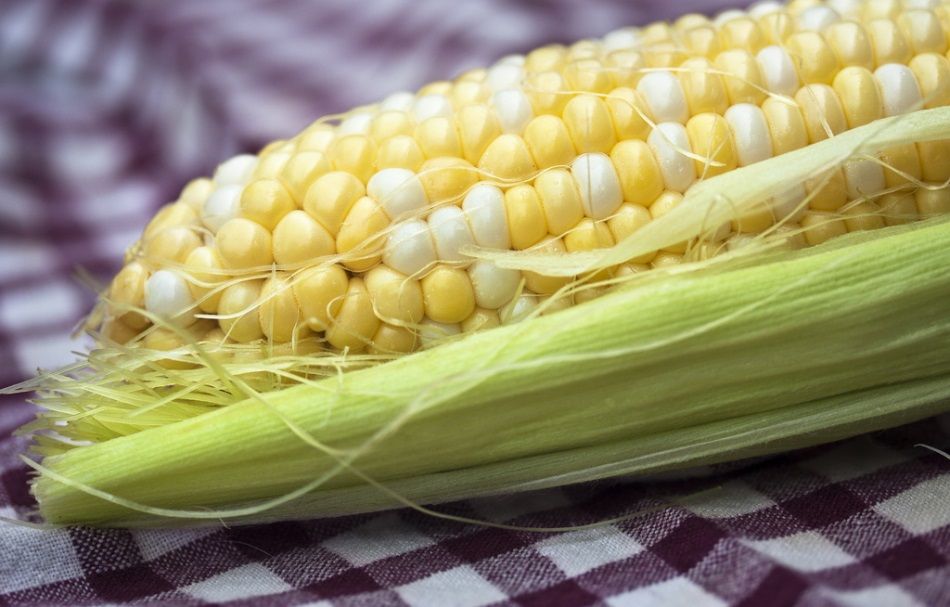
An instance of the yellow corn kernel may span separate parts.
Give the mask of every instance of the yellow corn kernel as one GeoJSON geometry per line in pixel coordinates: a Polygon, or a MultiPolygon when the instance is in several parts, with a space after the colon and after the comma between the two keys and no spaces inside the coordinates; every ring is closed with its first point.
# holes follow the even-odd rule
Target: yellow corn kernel
{"type": "Polygon", "coordinates": [[[472,164],[463,159],[455,157],[431,158],[425,162],[420,169],[419,176],[427,195],[428,199],[432,204],[456,200],[462,197],[468,189],[480,180],[478,172],[472,164]]]}
{"type": "Polygon", "coordinates": [[[718,32],[714,26],[710,25],[700,25],[681,32],[680,37],[686,49],[688,49],[691,55],[706,57],[712,59],[722,50],[719,40],[718,32]]]}
{"type": "Polygon", "coordinates": [[[337,139],[330,148],[328,156],[335,170],[349,172],[364,183],[368,180],[375,170],[376,150],[376,145],[368,135],[354,134],[337,139]]]}
{"type": "Polygon", "coordinates": [[[925,218],[950,214],[950,188],[946,187],[939,187],[932,183],[932,187],[926,188],[919,188],[916,192],[915,196],[917,209],[921,217],[925,218]]]}
{"type": "Polygon", "coordinates": [[[651,263],[651,266],[656,269],[660,269],[672,267],[679,265],[683,263],[683,255],[666,251],[660,251],[654,258],[651,263]]]}
{"type": "Polygon", "coordinates": [[[876,19],[867,23],[866,27],[871,43],[875,59],[875,67],[889,63],[896,63],[907,64],[912,57],[912,53],[897,24],[889,19],[876,19]]]}
{"type": "Polygon", "coordinates": [[[259,321],[264,336],[276,343],[285,343],[290,341],[296,336],[302,336],[306,331],[307,327],[299,317],[299,310],[291,284],[286,274],[281,273],[265,280],[261,290],[260,303],[258,310],[259,321]]]}
{"type": "Polygon", "coordinates": [[[843,171],[836,169],[830,172],[820,175],[806,181],[805,185],[809,198],[809,208],[818,211],[834,211],[840,208],[847,202],[848,198],[846,182],[843,171]]]}
{"type": "Polygon", "coordinates": [[[385,322],[409,324],[419,323],[424,315],[424,302],[422,288],[418,280],[409,277],[386,266],[377,266],[365,274],[364,278],[366,287],[372,299],[376,315],[385,322]]]}
{"type": "Polygon", "coordinates": [[[561,45],[547,45],[534,50],[528,53],[525,58],[525,70],[529,72],[541,72],[561,69],[565,60],[566,54],[565,48],[561,45]]]}
{"type": "Polygon", "coordinates": [[[822,36],[816,32],[799,32],[789,37],[786,43],[786,49],[798,69],[800,79],[803,84],[811,84],[816,83],[831,84],[838,69],[837,60],[831,48],[822,36]]]}
{"type": "Polygon", "coordinates": [[[196,224],[198,215],[194,209],[186,203],[180,202],[164,205],[149,222],[143,233],[143,239],[147,240],[159,233],[170,228],[182,226],[188,226],[196,224]]]}
{"type": "Polygon", "coordinates": [[[273,261],[272,242],[272,235],[268,230],[256,222],[243,218],[236,218],[230,220],[223,225],[218,232],[215,240],[217,248],[225,267],[237,269],[257,268],[270,265],[273,261]]]}
{"type": "Polygon", "coordinates": [[[613,86],[616,87],[635,87],[647,65],[643,56],[640,52],[632,50],[621,50],[610,53],[606,58],[606,64],[610,72],[613,86]]]}
{"type": "Polygon", "coordinates": [[[183,263],[192,250],[201,245],[201,239],[192,228],[183,226],[165,228],[143,241],[143,251],[146,263],[153,265],[169,262],[176,263],[183,263]]]}
{"type": "Polygon", "coordinates": [[[773,44],[782,45],[785,41],[796,29],[794,19],[789,13],[784,10],[778,10],[767,14],[759,18],[759,25],[768,44],[773,44]]]}
{"type": "Polygon", "coordinates": [[[323,152],[309,151],[295,153],[284,167],[280,177],[296,202],[302,203],[306,196],[307,191],[315,180],[322,175],[329,172],[333,168],[323,152]]]}
{"type": "Polygon", "coordinates": [[[305,212],[300,210],[294,210],[288,214],[278,223],[273,232],[273,256],[276,263],[284,265],[290,265],[313,260],[336,253],[334,238],[322,225],[305,212]]]}
{"type": "Polygon", "coordinates": [[[741,17],[727,21],[720,26],[720,40],[722,49],[741,49],[753,53],[757,52],[766,45],[766,38],[756,21],[748,17],[741,17]]]}
{"type": "Polygon", "coordinates": [[[432,320],[442,323],[458,323],[468,317],[475,310],[475,297],[473,288],[467,272],[462,269],[444,265],[438,265],[421,280],[425,311],[426,316],[432,320]]]}
{"type": "Polygon", "coordinates": [[[571,99],[564,108],[563,118],[575,148],[579,153],[598,152],[608,153],[616,142],[615,134],[608,107],[602,99],[593,95],[583,94],[571,99]]]}
{"type": "MultiPolygon", "coordinates": [[[[562,277],[546,276],[536,273],[527,271],[523,273],[526,289],[531,292],[543,295],[549,295],[554,293],[572,281],[570,277],[562,277]]],[[[533,250],[542,253],[552,254],[567,253],[562,239],[552,236],[540,242],[533,250]]]]}
{"type": "Polygon", "coordinates": [[[868,36],[864,28],[858,23],[851,21],[841,21],[832,24],[823,32],[824,36],[835,56],[839,65],[844,67],[851,66],[862,67],[872,71],[875,67],[873,50],[868,36]]]}
{"type": "Polygon", "coordinates": [[[405,135],[400,135],[388,139],[380,144],[377,155],[377,168],[381,170],[387,168],[404,168],[416,172],[420,169],[425,160],[424,153],[414,137],[405,135]]]}
{"type": "Polygon", "coordinates": [[[902,8],[900,0],[871,0],[862,4],[862,17],[864,20],[881,19],[885,19],[894,20],[900,13],[902,8]]]}
{"type": "Polygon", "coordinates": [[[332,235],[336,235],[343,220],[347,215],[350,209],[360,197],[365,196],[365,186],[360,180],[348,172],[334,171],[325,174],[316,179],[308,190],[303,202],[304,210],[322,224],[332,235]]]}
{"type": "MultiPolygon", "coordinates": [[[[624,203],[613,216],[606,221],[615,242],[619,243],[652,221],[652,216],[647,208],[638,204],[624,203]]],[[[645,264],[650,262],[656,253],[650,253],[630,260],[633,264],[645,264]]]]}
{"type": "Polygon", "coordinates": [[[451,93],[453,105],[458,108],[463,108],[469,105],[486,103],[491,93],[490,88],[486,82],[476,81],[458,81],[455,85],[451,93]]]}
{"type": "Polygon", "coordinates": [[[611,231],[605,222],[596,222],[589,218],[584,218],[573,228],[566,233],[563,238],[565,247],[568,252],[588,251],[597,249],[610,247],[615,244],[611,231]]]}
{"type": "Polygon", "coordinates": [[[563,78],[559,72],[549,71],[529,75],[525,88],[525,92],[529,99],[536,115],[549,114],[560,116],[566,104],[571,97],[567,92],[563,78]]]}
{"type": "Polygon", "coordinates": [[[416,95],[420,97],[427,95],[449,95],[453,85],[451,81],[435,81],[422,86],[417,92],[416,95]]]}
{"type": "Polygon", "coordinates": [[[803,116],[797,104],[788,103],[775,98],[769,98],[761,106],[768,125],[772,142],[773,154],[777,156],[808,145],[808,134],[803,116]]]}
{"type": "Polygon", "coordinates": [[[394,110],[382,112],[374,117],[370,125],[370,135],[377,143],[381,143],[391,137],[402,135],[412,135],[415,130],[415,124],[412,118],[405,112],[394,110]]]}
{"type": "Polygon", "coordinates": [[[308,128],[298,136],[296,149],[298,152],[309,151],[327,152],[335,137],[335,131],[332,125],[324,123],[318,123],[308,128]]]}
{"type": "Polygon", "coordinates": [[[339,311],[326,331],[326,339],[333,347],[339,350],[347,349],[351,352],[360,352],[366,349],[379,328],[380,322],[373,312],[372,301],[362,279],[353,277],[350,281],[339,311]]]}
{"type": "Polygon", "coordinates": [[[480,308],[476,308],[472,314],[461,323],[462,332],[468,333],[480,331],[500,326],[500,320],[497,311],[480,308]]]}
{"type": "Polygon", "coordinates": [[[922,176],[924,180],[932,182],[943,182],[950,179],[950,140],[936,140],[938,141],[918,142],[917,146],[922,172],[922,176]]]}
{"type": "MultiPolygon", "coordinates": [[[[650,214],[653,219],[657,219],[666,214],[681,203],[683,199],[683,195],[677,192],[669,191],[665,191],[650,205],[649,210],[650,214]]],[[[682,242],[670,246],[663,249],[663,251],[680,254],[686,251],[688,243],[682,242]]]]}
{"type": "Polygon", "coordinates": [[[912,143],[886,149],[879,155],[884,164],[883,168],[887,187],[891,188],[911,182],[903,174],[907,175],[913,180],[922,180],[922,169],[916,146],[912,143]]]}
{"type": "Polygon", "coordinates": [[[258,317],[257,305],[263,284],[263,280],[246,280],[228,286],[222,292],[217,312],[219,316],[218,322],[220,327],[230,340],[242,343],[247,343],[260,339],[263,335],[258,317]]]}
{"type": "MultiPolygon", "coordinates": [[[[132,329],[139,331],[149,324],[147,318],[134,311],[120,309],[124,307],[132,307],[144,309],[145,305],[145,284],[149,276],[149,272],[141,263],[132,262],[125,265],[114,278],[110,286],[109,295],[110,301],[121,308],[115,310],[118,321],[132,329]]],[[[134,335],[126,339],[121,343],[126,343],[134,335]]]]}
{"type": "Polygon", "coordinates": [[[213,181],[207,178],[198,178],[190,181],[183,189],[179,197],[179,202],[186,204],[190,207],[197,213],[201,211],[205,202],[214,189],[214,185],[213,181]]]}
{"type": "Polygon", "coordinates": [[[726,88],[730,104],[747,103],[758,105],[766,98],[764,83],[758,63],[753,55],[743,50],[734,49],[721,52],[716,58],[714,62],[717,68],[726,74],[722,78],[726,88]]]}
{"type": "Polygon", "coordinates": [[[487,148],[502,132],[499,122],[492,109],[486,105],[468,105],[459,111],[457,121],[462,150],[465,158],[473,164],[479,161],[487,148]]]}
{"type": "Polygon", "coordinates": [[[812,84],[803,87],[796,93],[795,100],[801,108],[810,142],[814,143],[843,132],[847,127],[847,122],[840,102],[835,92],[830,86],[823,84],[812,84]]]}
{"type": "Polygon", "coordinates": [[[555,235],[559,235],[574,227],[580,221],[584,214],[582,200],[576,183],[570,171],[563,169],[553,169],[538,176],[535,181],[535,189],[539,197],[544,213],[549,232],[555,235]]]}
{"type": "Polygon", "coordinates": [[[920,88],[925,108],[932,108],[950,105],[950,62],[943,54],[926,53],[917,55],[910,61],[909,66],[913,72],[920,88]]]}
{"type": "Polygon", "coordinates": [[[525,184],[509,189],[505,194],[505,207],[512,245],[516,250],[524,250],[536,244],[547,234],[548,230],[543,208],[539,197],[534,187],[525,184]]]}
{"type": "Polygon", "coordinates": [[[315,331],[325,331],[334,318],[338,315],[348,288],[349,280],[345,271],[337,265],[310,267],[293,278],[293,290],[300,309],[300,321],[305,323],[311,329],[315,331]]]}
{"type": "Polygon", "coordinates": [[[222,291],[214,286],[218,283],[222,283],[227,278],[221,271],[223,267],[223,263],[215,249],[207,246],[202,246],[193,250],[185,261],[185,265],[192,279],[187,285],[200,310],[204,312],[213,313],[217,311],[222,291]]]}
{"type": "Polygon", "coordinates": [[[878,85],[871,72],[865,68],[852,66],[842,69],[834,78],[833,87],[840,100],[849,128],[854,128],[884,117],[884,109],[883,102],[878,85]]]}
{"type": "Polygon", "coordinates": [[[275,179],[280,175],[292,155],[291,152],[274,151],[269,153],[261,155],[253,173],[253,179],[275,179]]]}
{"type": "Polygon", "coordinates": [[[947,39],[937,16],[930,10],[913,9],[904,11],[898,16],[897,21],[900,30],[908,44],[913,54],[930,53],[944,54],[947,50],[947,39]]]}
{"type": "Polygon", "coordinates": [[[526,127],[524,134],[524,138],[536,166],[542,169],[560,165],[568,165],[577,156],[569,133],[565,124],[559,117],[551,115],[540,115],[531,120],[526,127]]]}
{"type": "Polygon", "coordinates": [[[531,178],[537,170],[535,163],[527,144],[522,137],[512,134],[504,134],[495,138],[487,147],[478,164],[479,169],[485,173],[484,179],[495,178],[504,181],[521,181],[531,178]]]}
{"type": "Polygon", "coordinates": [[[581,91],[606,94],[614,84],[609,71],[596,59],[588,58],[573,61],[564,67],[564,75],[568,89],[572,91],[581,91]]]}
{"type": "Polygon", "coordinates": [[[454,119],[446,116],[436,116],[427,119],[416,127],[415,138],[424,154],[428,158],[433,158],[447,156],[461,156],[462,152],[461,144],[454,119]]]}
{"type": "Polygon", "coordinates": [[[273,230],[284,216],[296,208],[291,194],[281,182],[275,179],[261,179],[252,182],[246,186],[242,192],[240,203],[242,216],[261,225],[268,230],[273,230]]]}
{"type": "Polygon", "coordinates": [[[875,203],[865,200],[849,206],[844,213],[844,220],[847,230],[851,232],[871,230],[883,228],[885,224],[879,208],[875,203]]]}
{"type": "Polygon", "coordinates": [[[805,213],[800,223],[804,231],[804,237],[807,243],[812,246],[820,244],[838,236],[845,234],[847,230],[845,223],[839,215],[817,211],[810,211],[805,213]]]}
{"type": "Polygon", "coordinates": [[[684,62],[680,67],[686,71],[679,72],[679,78],[688,103],[690,114],[694,115],[706,112],[724,113],[728,107],[729,102],[725,87],[722,77],[714,72],[714,67],[708,59],[702,58],[693,58],[684,62]]]}
{"type": "Polygon", "coordinates": [[[885,222],[888,226],[905,224],[916,221],[919,217],[915,194],[914,192],[893,192],[880,197],[878,201],[885,222]]]}
{"type": "Polygon", "coordinates": [[[373,354],[382,354],[386,355],[397,354],[402,354],[412,352],[417,347],[418,337],[415,332],[406,328],[383,323],[376,332],[372,338],[372,342],[369,348],[369,352],[373,354]]]}
{"type": "Polygon", "coordinates": [[[695,114],[687,123],[686,128],[690,143],[691,151],[707,160],[694,159],[696,173],[703,178],[709,178],[736,168],[738,160],[731,129],[728,123],[722,115],[713,113],[695,114]],[[716,167],[712,162],[720,163],[716,167]]]}
{"type": "Polygon", "coordinates": [[[336,238],[336,251],[344,257],[343,264],[352,271],[364,271],[378,264],[384,242],[383,232],[390,224],[389,218],[379,203],[369,197],[362,197],[353,205],[342,224],[336,238]]]}
{"type": "Polygon", "coordinates": [[[646,139],[651,130],[650,121],[652,117],[647,106],[639,92],[630,88],[622,87],[612,90],[606,98],[606,102],[618,141],[623,141],[629,139],[646,139]]]}
{"type": "Polygon", "coordinates": [[[610,156],[621,183],[625,201],[645,206],[650,205],[662,192],[664,188],[664,183],[660,168],[654,155],[646,142],[639,140],[628,140],[619,142],[611,151],[610,156]]]}

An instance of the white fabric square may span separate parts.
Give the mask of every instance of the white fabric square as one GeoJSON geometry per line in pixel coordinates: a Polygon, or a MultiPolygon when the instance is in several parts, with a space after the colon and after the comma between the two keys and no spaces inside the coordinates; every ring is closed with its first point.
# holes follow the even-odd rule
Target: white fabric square
{"type": "Polygon", "coordinates": [[[886,585],[880,587],[848,592],[844,591],[831,591],[827,592],[837,603],[848,606],[863,607],[870,605],[875,605],[893,607],[921,607],[921,603],[896,585],[886,585]]]}
{"type": "Polygon", "coordinates": [[[875,510],[914,534],[922,534],[950,524],[950,473],[925,481],[876,505],[875,510]]]}
{"type": "Polygon", "coordinates": [[[394,589],[404,601],[413,607],[445,606],[460,607],[477,607],[497,602],[507,598],[505,594],[485,579],[469,566],[461,566],[450,570],[438,573],[394,589]]]}
{"type": "Polygon", "coordinates": [[[742,541],[746,545],[778,562],[800,571],[817,571],[847,565],[855,562],[855,558],[819,533],[813,531],[809,531],[774,539],[758,541],[742,541]]]}
{"type": "Polygon", "coordinates": [[[41,286],[28,289],[16,289],[8,291],[0,298],[0,325],[7,327],[25,328],[30,326],[47,325],[77,319],[80,312],[81,299],[76,287],[62,279],[46,282],[41,286]]]}
{"type": "Polygon", "coordinates": [[[644,547],[632,538],[613,526],[566,533],[549,538],[535,545],[537,551],[548,558],[569,577],[575,577],[602,565],[624,559],[643,551],[644,547]]]}
{"type": "Polygon", "coordinates": [[[725,483],[717,490],[713,490],[694,497],[686,496],[677,500],[678,503],[701,516],[709,518],[725,518],[752,513],[773,506],[775,502],[763,494],[756,491],[743,482],[737,480],[725,483]]]}
{"type": "Polygon", "coordinates": [[[891,465],[906,461],[906,457],[867,437],[847,441],[838,447],[802,463],[801,467],[809,469],[833,481],[840,482],[866,475],[891,465]]]}
{"type": "Polygon", "coordinates": [[[132,532],[144,560],[149,561],[173,550],[183,547],[192,542],[201,538],[215,533],[216,529],[184,529],[172,531],[165,529],[139,530],[132,532]]]}
{"type": "Polygon", "coordinates": [[[184,587],[182,591],[197,598],[210,602],[222,602],[280,593],[288,591],[293,588],[264,566],[257,563],[253,563],[229,570],[200,582],[184,587]]]}
{"type": "Polygon", "coordinates": [[[378,517],[357,528],[334,537],[324,542],[324,547],[342,557],[353,565],[360,566],[389,557],[407,553],[416,549],[432,545],[433,540],[405,523],[396,515],[391,514],[378,517]]]}
{"type": "Polygon", "coordinates": [[[716,597],[685,577],[678,577],[661,583],[627,592],[607,599],[606,603],[612,607],[717,607],[727,605],[722,600],[716,597]]]}
{"type": "MultiPolygon", "coordinates": [[[[56,257],[53,253],[52,249],[37,243],[5,236],[0,242],[0,260],[16,260],[14,264],[7,261],[0,263],[0,279],[6,281],[38,274],[47,274],[56,261],[56,257]]],[[[5,221],[0,208],[0,222],[5,221]]]]}
{"type": "Polygon", "coordinates": [[[69,335],[67,330],[63,332],[40,337],[31,337],[16,344],[15,349],[18,369],[25,376],[32,376],[38,368],[51,369],[59,368],[75,361],[77,357],[72,352],[82,349],[82,342],[75,340],[69,335]]]}
{"type": "Polygon", "coordinates": [[[2,523],[4,532],[0,534],[0,579],[3,583],[2,591],[8,593],[78,577],[82,577],[83,573],[68,533],[64,530],[40,530],[2,523]]]}

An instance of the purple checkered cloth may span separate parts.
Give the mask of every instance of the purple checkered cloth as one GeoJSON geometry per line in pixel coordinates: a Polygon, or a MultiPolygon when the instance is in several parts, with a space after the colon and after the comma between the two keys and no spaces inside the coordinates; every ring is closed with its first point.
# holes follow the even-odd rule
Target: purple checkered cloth
{"type": "MultiPolygon", "coordinates": [[[[525,527],[576,527],[635,512],[647,513],[608,525],[562,532],[513,531],[452,523],[407,509],[363,516],[238,528],[130,531],[76,528],[47,531],[0,523],[0,605],[170,604],[479,606],[484,605],[948,605],[950,597],[950,462],[916,443],[945,447],[950,441],[950,418],[946,417],[690,479],[600,483],[439,506],[449,513],[525,527]]],[[[313,119],[551,41],[569,41],[689,10],[716,12],[729,3],[694,0],[663,6],[604,0],[580,2],[377,0],[359,7],[345,0],[228,0],[132,2],[5,0],[0,4],[0,385],[71,361],[70,351],[83,347],[68,335],[93,298],[74,276],[77,266],[105,282],[149,216],[192,176],[206,174],[226,156],[295,132],[313,119]]],[[[11,433],[33,413],[21,398],[0,400],[0,516],[24,519],[36,505],[28,492],[28,471],[17,459],[26,442],[11,433]]]]}

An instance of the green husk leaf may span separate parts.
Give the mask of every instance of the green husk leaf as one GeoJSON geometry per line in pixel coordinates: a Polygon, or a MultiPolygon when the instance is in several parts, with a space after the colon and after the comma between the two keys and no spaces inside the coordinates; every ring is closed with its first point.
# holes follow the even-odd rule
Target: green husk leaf
{"type": "Polygon", "coordinates": [[[120,525],[249,522],[368,511],[410,501],[426,503],[638,472],[675,469],[813,444],[927,416],[950,407],[950,221],[934,220],[846,238],[805,251],[763,256],[755,263],[714,264],[704,269],[631,282],[627,288],[561,312],[481,333],[385,364],[265,394],[189,419],[46,458],[33,489],[48,522],[120,525]]]}

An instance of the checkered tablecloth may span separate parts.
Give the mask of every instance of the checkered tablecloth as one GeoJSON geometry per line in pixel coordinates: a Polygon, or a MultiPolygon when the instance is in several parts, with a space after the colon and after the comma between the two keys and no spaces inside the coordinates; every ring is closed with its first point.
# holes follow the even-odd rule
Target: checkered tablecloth
{"type": "MultiPolygon", "coordinates": [[[[461,525],[407,510],[364,516],[239,528],[140,531],[69,529],[46,531],[0,523],[0,605],[165,604],[482,606],[487,605],[933,605],[950,604],[950,460],[915,444],[948,447],[950,419],[946,417],[692,479],[602,483],[440,506],[445,512],[526,527],[577,527],[638,511],[648,514],[593,528],[543,533],[461,525]]],[[[223,0],[144,2],[1,0],[0,5],[0,385],[29,376],[37,366],[53,367],[71,360],[70,331],[93,298],[75,277],[77,266],[104,282],[151,213],[194,175],[205,174],[224,157],[296,131],[314,117],[370,101],[548,41],[568,41],[692,9],[714,12],[730,3],[698,0],[651,5],[608,0],[569,2],[378,0],[358,6],[347,0],[223,0]]],[[[32,415],[23,399],[0,399],[0,516],[25,519],[33,507],[26,468],[16,458],[26,445],[11,432],[32,415]]]]}

